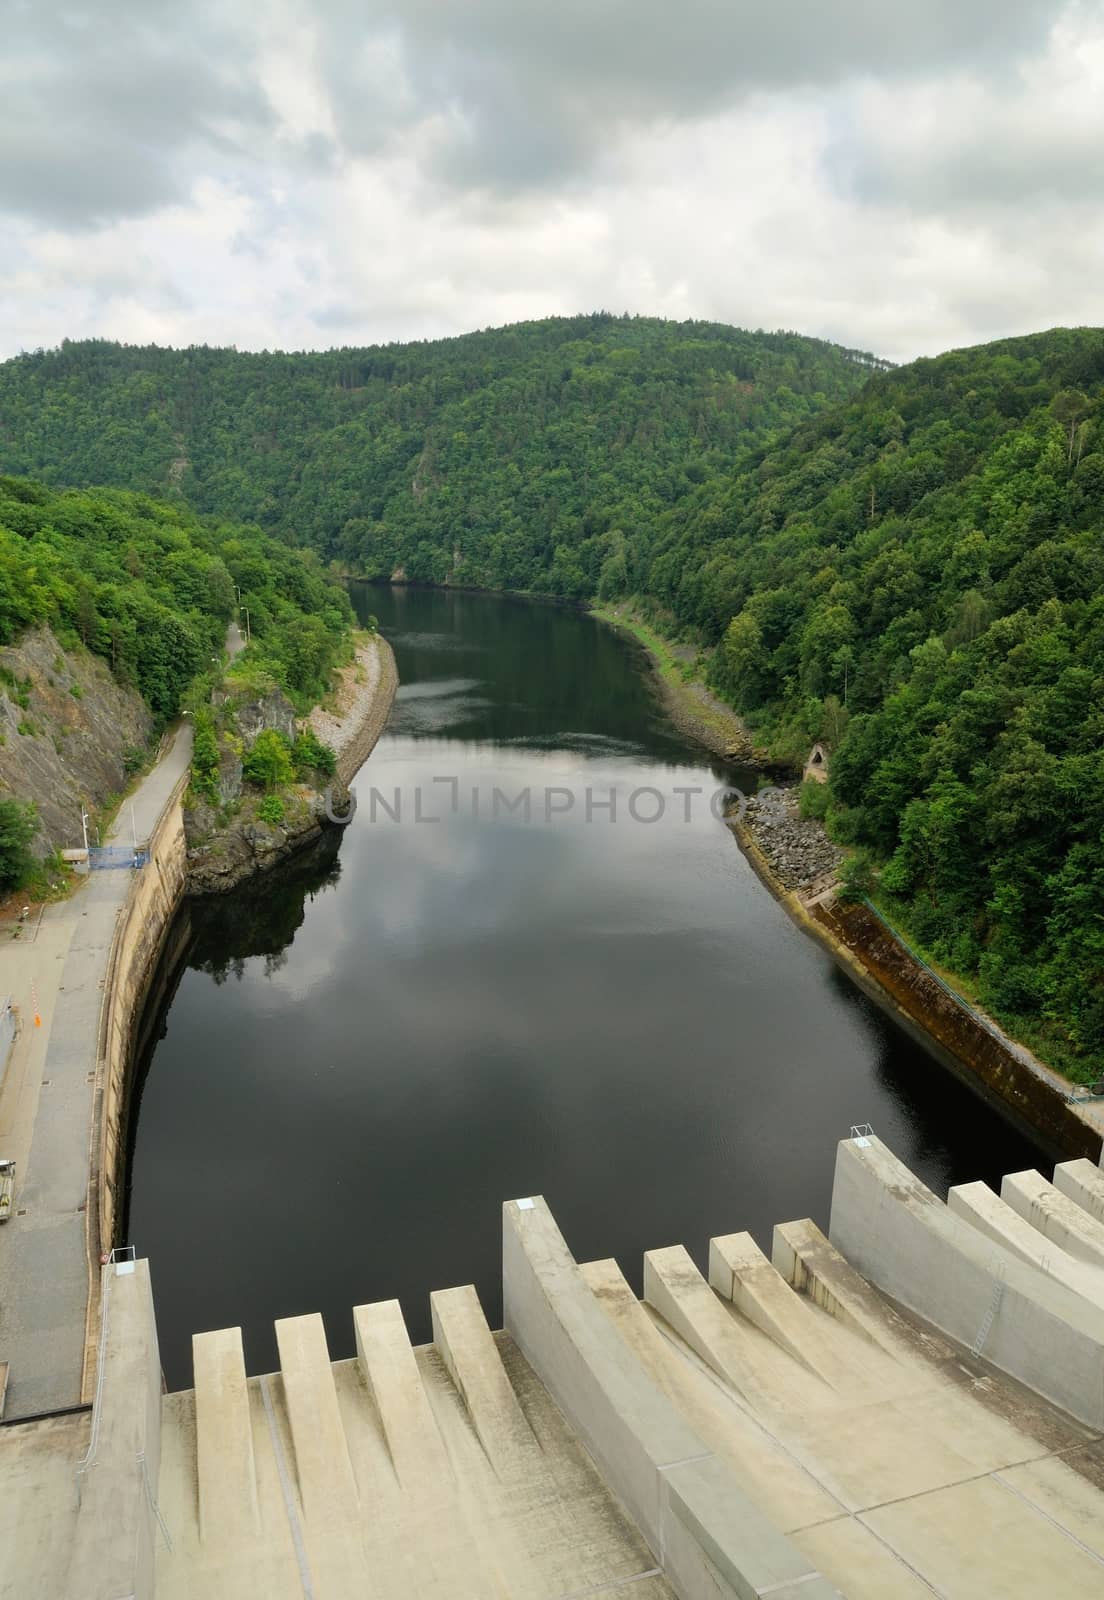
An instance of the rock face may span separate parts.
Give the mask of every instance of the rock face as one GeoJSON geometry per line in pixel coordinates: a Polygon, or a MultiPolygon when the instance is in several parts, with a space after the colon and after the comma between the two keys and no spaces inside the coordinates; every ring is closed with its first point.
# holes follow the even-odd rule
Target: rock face
{"type": "Polygon", "coordinates": [[[299,784],[283,795],[284,817],[280,823],[269,823],[258,814],[264,797],[242,781],[242,760],[261,732],[273,728],[294,740],[298,727],[293,706],[277,689],[248,699],[220,697],[214,707],[224,729],[219,735],[218,806],[191,797],[184,813],[188,868],[187,892],[198,895],[223,893],[312,843],[327,829],[341,826],[328,815],[343,816],[349,807],[348,784],[383,731],[398,684],[393,653],[384,640],[373,637],[361,640],[353,663],[336,674],[332,709],[315,708],[303,723],[334,750],[338,762],[334,781],[319,780],[321,787],[299,784]]]}
{"type": "Polygon", "coordinates": [[[218,734],[217,807],[190,792],[183,814],[187,849],[188,892],[202,894],[226,892],[256,872],[285,858],[318,834],[324,822],[324,796],[308,786],[298,786],[284,798],[284,820],[277,825],[266,821],[257,814],[262,796],[243,787],[243,758],[263,731],[274,730],[294,740],[297,726],[294,706],[278,688],[247,696],[216,693],[211,703],[222,729],[218,734]]]}
{"type": "Polygon", "coordinates": [[[237,802],[242,794],[243,780],[242,753],[228,741],[220,743],[217,785],[219,802],[223,807],[230,806],[237,802]]]}
{"type": "Polygon", "coordinates": [[[49,628],[29,630],[17,643],[0,649],[0,793],[35,802],[41,826],[34,845],[39,854],[82,845],[81,804],[91,813],[93,829],[97,812],[126,787],[129,766],[147,752],[153,719],[138,693],[117,683],[106,664],[83,649],[64,652],[49,628]]]}
{"type": "Polygon", "coordinates": [[[247,802],[243,812],[222,826],[217,812],[207,805],[200,804],[186,812],[188,892],[194,894],[216,894],[229,891],[247,879],[289,857],[321,834],[330,824],[325,815],[325,796],[307,786],[298,786],[285,797],[285,818],[280,824],[271,824],[256,816],[256,802],[247,802]]]}
{"type": "MultiPolygon", "coordinates": [[[[233,703],[238,729],[246,747],[250,747],[262,731],[275,730],[294,741],[297,729],[296,709],[279,689],[274,689],[263,695],[245,699],[235,699],[233,703]]],[[[215,706],[226,703],[229,697],[224,694],[214,699],[215,706]]]]}

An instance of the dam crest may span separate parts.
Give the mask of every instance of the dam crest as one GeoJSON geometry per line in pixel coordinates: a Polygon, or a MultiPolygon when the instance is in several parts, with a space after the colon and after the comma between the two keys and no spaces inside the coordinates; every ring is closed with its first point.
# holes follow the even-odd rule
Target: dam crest
{"type": "Polygon", "coordinates": [[[960,1186],[942,1203],[871,1133],[839,1144],[829,1236],[807,1220],[777,1226],[769,1260],[747,1232],[713,1238],[704,1275],[681,1244],[647,1252],[640,1300],[612,1260],[577,1264],[542,1198],[522,1198],[502,1207],[503,1330],[491,1332],[473,1287],[447,1288],[431,1295],[433,1343],[413,1348],[397,1300],[355,1307],[356,1358],[332,1363],[319,1315],[276,1322],[280,1372],[249,1378],[237,1328],[194,1335],[194,1389],[163,1394],[149,1265],[122,1252],[104,1266],[94,1404],[89,1408],[7,1426],[0,1434],[0,1542],[7,1553],[4,1592],[79,1600],[386,1597],[568,1597],[625,1593],[637,1599],[888,1597],[1099,1594],[1104,1562],[1104,1174],[1085,1160],[1006,1178],[1000,1196],[979,1183],[960,1186]]]}

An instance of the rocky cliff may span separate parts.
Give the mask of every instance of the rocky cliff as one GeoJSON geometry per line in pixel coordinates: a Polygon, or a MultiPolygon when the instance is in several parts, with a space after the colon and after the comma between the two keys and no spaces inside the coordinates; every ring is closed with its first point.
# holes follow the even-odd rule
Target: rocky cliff
{"type": "Polygon", "coordinates": [[[16,644],[0,648],[0,792],[35,803],[41,825],[35,843],[38,854],[82,844],[81,805],[91,813],[90,831],[94,841],[97,816],[125,787],[131,773],[146,757],[152,728],[151,715],[139,695],[116,682],[105,663],[82,649],[64,651],[50,629],[40,628],[25,633],[16,644]]]}
{"type": "Polygon", "coordinates": [[[235,815],[226,821],[215,808],[201,801],[191,803],[185,813],[185,834],[187,845],[187,891],[193,895],[228,892],[257,872],[288,858],[320,835],[326,825],[324,793],[308,785],[298,785],[283,796],[283,816],[279,822],[269,822],[257,814],[261,796],[244,796],[235,815]]]}
{"type": "Polygon", "coordinates": [[[391,648],[379,637],[361,635],[353,662],[337,673],[327,708],[318,707],[299,724],[293,706],[277,688],[258,694],[219,691],[212,704],[218,759],[206,794],[190,791],[184,815],[187,846],[187,892],[198,895],[223,893],[303,849],[334,824],[332,816],[344,814],[348,805],[348,784],[383,732],[397,687],[397,673],[391,648]],[[271,730],[291,741],[301,728],[308,728],[334,752],[337,770],[332,780],[315,773],[316,781],[291,784],[280,793],[279,821],[261,814],[267,797],[243,781],[243,759],[261,733],[271,730]]]}

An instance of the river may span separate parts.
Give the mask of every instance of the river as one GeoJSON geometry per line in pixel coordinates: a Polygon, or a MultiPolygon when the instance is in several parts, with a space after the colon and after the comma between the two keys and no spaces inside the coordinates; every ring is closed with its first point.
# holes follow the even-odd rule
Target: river
{"type": "Polygon", "coordinates": [[[682,1241],[704,1265],[710,1236],[749,1228],[768,1252],[772,1224],[808,1214],[826,1228],[836,1141],[866,1121],[933,1189],[1042,1163],[1046,1157],[891,1022],[788,919],[748,866],[710,797],[755,778],[708,757],[666,721],[638,647],[582,613],[508,598],[406,588],[354,588],[359,613],[374,613],[395,651],[402,683],[387,731],[356,781],[358,815],[310,857],[217,903],[185,908],[169,948],[183,951],[148,1022],[130,1130],[127,1238],[150,1262],[168,1387],[191,1386],[191,1332],[241,1325],[250,1372],[276,1369],[273,1318],[321,1310],[334,1358],[353,1354],[352,1305],[399,1296],[414,1340],[429,1339],[429,1291],[474,1281],[493,1327],[499,1324],[499,1206],[504,1199],[543,1192],[579,1260],[615,1255],[639,1291],[642,1251],[682,1241]]]}

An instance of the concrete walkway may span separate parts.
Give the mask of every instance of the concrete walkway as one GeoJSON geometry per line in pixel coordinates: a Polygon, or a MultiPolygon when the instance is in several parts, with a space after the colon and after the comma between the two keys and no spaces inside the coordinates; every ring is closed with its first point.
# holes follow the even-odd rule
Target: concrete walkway
{"type": "MultiPolygon", "coordinates": [[[[17,1184],[11,1220],[0,1231],[0,1358],[11,1366],[5,1417],[22,1416],[73,1405],[80,1401],[88,1285],[85,1215],[100,1016],[107,964],[117,918],[129,892],[133,872],[124,868],[93,872],[70,899],[47,907],[33,942],[0,952],[0,985],[21,1009],[24,1025],[0,1092],[0,1154],[17,1159],[17,1184]],[[30,988],[35,983],[42,1028],[34,1028],[30,988]]],[[[192,729],[180,728],[168,750],[123,806],[105,842],[123,844],[147,839],[191,759],[192,729]]]]}
{"type": "Polygon", "coordinates": [[[228,626],[225,644],[225,650],[231,661],[246,647],[246,641],[237,622],[232,620],[228,626]]]}

